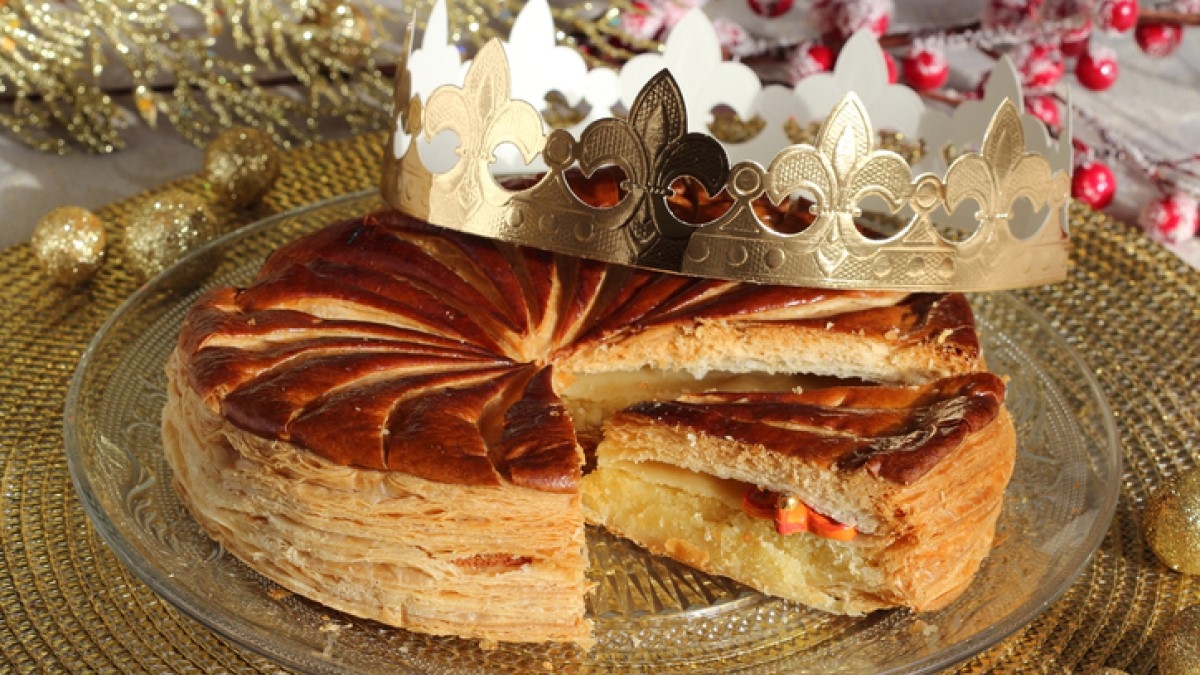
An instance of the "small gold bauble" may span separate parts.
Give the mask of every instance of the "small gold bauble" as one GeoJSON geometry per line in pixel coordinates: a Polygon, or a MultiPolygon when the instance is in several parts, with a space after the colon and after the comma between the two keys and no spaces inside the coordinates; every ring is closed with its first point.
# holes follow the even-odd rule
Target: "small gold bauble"
{"type": "Polygon", "coordinates": [[[1200,675],[1200,605],[1195,605],[1181,611],[1168,623],[1160,639],[1156,655],[1156,661],[1159,675],[1200,675]]]}
{"type": "Polygon", "coordinates": [[[279,150],[272,138],[266,133],[252,128],[237,127],[219,134],[206,148],[204,159],[204,173],[218,201],[233,208],[246,206],[257,200],[271,188],[278,177],[280,166],[279,150]]]}
{"type": "Polygon", "coordinates": [[[76,285],[90,278],[103,265],[107,240],[103,222],[95,215],[84,208],[73,206],[64,206],[52,210],[37,223],[31,237],[30,243],[41,266],[54,281],[67,285],[76,285]]]}
{"type": "Polygon", "coordinates": [[[131,216],[126,232],[126,258],[130,269],[144,278],[149,278],[159,273],[191,251],[221,234],[221,227],[210,211],[207,203],[199,197],[173,188],[142,204],[131,216]]]}
{"type": "Polygon", "coordinates": [[[1147,502],[1143,515],[1143,526],[1146,539],[1151,548],[1162,562],[1172,569],[1185,574],[1200,574],[1200,467],[1179,474],[1165,481],[1151,496],[1147,502]]]}

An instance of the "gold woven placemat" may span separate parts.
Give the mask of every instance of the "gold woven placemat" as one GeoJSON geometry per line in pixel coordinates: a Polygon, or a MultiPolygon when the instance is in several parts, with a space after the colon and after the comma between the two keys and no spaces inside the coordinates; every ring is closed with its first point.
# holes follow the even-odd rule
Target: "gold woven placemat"
{"type": "MultiPolygon", "coordinates": [[[[70,377],[89,339],[138,282],[121,264],[122,232],[133,208],[151,192],[97,211],[109,228],[110,262],[86,285],[72,292],[52,285],[39,271],[30,246],[23,243],[0,252],[0,492],[0,672],[280,672],[280,667],[231,645],[170,606],[124,568],[91,527],[72,487],[63,450],[62,411],[70,377]]],[[[1122,492],[1114,522],[1098,554],[1065,596],[1035,621],[994,648],[959,667],[959,672],[1087,672],[1106,666],[1142,673],[1152,669],[1157,638],[1165,622],[1183,607],[1200,603],[1200,578],[1175,574],[1156,561],[1141,539],[1141,505],[1163,477],[1200,462],[1200,391],[1191,380],[1200,367],[1200,274],[1135,231],[1100,215],[1077,209],[1073,214],[1075,263],[1068,283],[1021,293],[1022,298],[1042,312],[1092,366],[1115,411],[1126,458],[1122,492]]],[[[285,154],[281,176],[272,191],[252,211],[219,213],[231,228],[330,197],[375,186],[384,136],[374,134],[316,145],[285,154]]],[[[204,193],[202,179],[194,177],[163,186],[204,193]]]]}

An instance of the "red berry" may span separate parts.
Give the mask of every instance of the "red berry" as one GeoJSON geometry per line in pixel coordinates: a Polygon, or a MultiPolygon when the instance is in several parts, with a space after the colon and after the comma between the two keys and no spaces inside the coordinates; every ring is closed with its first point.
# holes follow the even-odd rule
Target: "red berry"
{"type": "Polygon", "coordinates": [[[663,11],[658,7],[642,0],[634,0],[631,4],[630,9],[622,13],[620,18],[622,30],[631,37],[649,40],[658,35],[665,25],[665,17],[663,11]]]}
{"type": "Polygon", "coordinates": [[[827,71],[831,70],[834,64],[834,53],[832,49],[825,45],[818,43],[814,43],[807,49],[807,57],[813,60],[814,63],[820,67],[822,71],[827,71]]]}
{"type": "Polygon", "coordinates": [[[1096,9],[1097,20],[1100,27],[1106,30],[1118,32],[1125,32],[1131,29],[1136,25],[1139,12],[1139,5],[1138,0],[1101,0],[1096,9]]]}
{"type": "Polygon", "coordinates": [[[1198,210],[1197,201],[1190,196],[1182,193],[1177,193],[1152,201],[1145,206],[1139,216],[1139,224],[1157,240],[1178,243],[1196,236],[1197,232],[1198,210]]]}
{"type": "Polygon", "coordinates": [[[973,92],[970,93],[977,99],[982,99],[986,93],[986,87],[991,75],[991,71],[989,70],[983,73],[980,77],[973,92]]]}
{"type": "Polygon", "coordinates": [[[1042,4],[1044,0],[989,0],[983,5],[981,18],[984,26],[988,28],[1011,28],[1036,18],[1042,4]]]}
{"type": "Polygon", "coordinates": [[[884,51],[883,53],[886,65],[887,66],[888,80],[890,84],[895,84],[898,78],[897,71],[897,67],[894,59],[889,52],[884,51]]]}
{"type": "Polygon", "coordinates": [[[1018,67],[1024,87],[1034,89],[1044,89],[1054,86],[1063,76],[1065,69],[1061,53],[1056,45],[1045,42],[1038,42],[1018,51],[1018,67]]]}
{"type": "Polygon", "coordinates": [[[741,25],[722,17],[718,17],[712,20],[712,26],[716,33],[724,54],[730,54],[746,44],[750,37],[749,33],[741,25]]]}
{"type": "Polygon", "coordinates": [[[1171,55],[1181,43],[1183,33],[1182,26],[1176,23],[1157,22],[1139,24],[1135,30],[1135,40],[1143,52],[1152,57],[1161,58],[1171,55]]]}
{"type": "Polygon", "coordinates": [[[766,18],[776,18],[788,12],[793,7],[793,0],[747,0],[749,6],[753,12],[766,18]]]}
{"type": "Polygon", "coordinates": [[[1091,20],[1085,18],[1080,26],[1063,32],[1061,36],[1060,49],[1063,56],[1069,58],[1078,57],[1086,51],[1092,30],[1092,24],[1091,20]]]}
{"type": "Polygon", "coordinates": [[[1095,210],[1103,209],[1111,203],[1116,190],[1116,181],[1114,173],[1106,165],[1095,162],[1084,162],[1077,167],[1072,177],[1072,196],[1095,210]]]}
{"type": "Polygon", "coordinates": [[[890,14],[886,12],[882,12],[877,15],[871,20],[867,22],[866,28],[876,35],[876,37],[880,37],[886,34],[890,24],[890,14]]]}
{"type": "Polygon", "coordinates": [[[808,76],[831,70],[834,62],[834,55],[833,50],[823,44],[810,42],[801,45],[797,50],[788,64],[788,70],[793,84],[808,76]]]}
{"type": "Polygon", "coordinates": [[[1081,164],[1090,154],[1090,147],[1087,143],[1076,137],[1072,139],[1072,146],[1075,157],[1075,164],[1081,164]]]}
{"type": "Polygon", "coordinates": [[[869,30],[878,37],[886,33],[893,8],[892,0],[813,0],[810,9],[822,37],[834,42],[845,40],[856,32],[862,30],[869,30]]]}
{"type": "Polygon", "coordinates": [[[1061,123],[1061,118],[1059,106],[1053,96],[1043,95],[1036,95],[1026,98],[1025,105],[1027,111],[1047,125],[1053,127],[1058,127],[1061,123]]]}
{"type": "Polygon", "coordinates": [[[946,81],[950,72],[947,60],[941,50],[929,47],[921,47],[914,50],[904,57],[902,64],[905,80],[915,89],[923,91],[939,89],[946,81]]]}
{"type": "Polygon", "coordinates": [[[1107,48],[1092,46],[1079,58],[1076,64],[1075,74],[1080,83],[1087,88],[1097,91],[1107,90],[1116,81],[1119,71],[1115,52],[1107,48]]]}

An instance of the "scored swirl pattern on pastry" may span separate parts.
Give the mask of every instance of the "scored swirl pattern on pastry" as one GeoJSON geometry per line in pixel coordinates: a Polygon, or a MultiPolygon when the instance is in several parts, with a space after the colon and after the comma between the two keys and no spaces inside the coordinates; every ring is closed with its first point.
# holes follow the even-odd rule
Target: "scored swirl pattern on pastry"
{"type": "Polygon", "coordinates": [[[966,300],[956,295],[911,295],[762,286],[657,273],[551,254],[442,230],[392,211],[336,225],[280,249],[267,260],[254,283],[244,289],[216,289],[203,296],[186,319],[180,340],[191,385],[210,409],[255,435],[290,442],[343,465],[397,471],[442,482],[473,485],[514,484],[558,493],[577,490],[581,460],[570,415],[555,387],[555,369],[580,370],[615,351],[614,342],[647,341],[660,330],[695,331],[718,322],[746,335],[767,323],[829,335],[869,333],[897,344],[935,345],[970,361],[979,355],[966,300]]]}

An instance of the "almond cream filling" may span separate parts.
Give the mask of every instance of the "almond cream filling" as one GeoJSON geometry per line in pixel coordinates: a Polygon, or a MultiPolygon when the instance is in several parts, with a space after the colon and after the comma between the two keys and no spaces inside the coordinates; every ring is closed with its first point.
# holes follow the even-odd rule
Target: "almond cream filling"
{"type": "Polygon", "coordinates": [[[856,383],[858,381],[824,376],[786,373],[741,373],[722,371],[710,371],[699,377],[688,372],[647,369],[584,374],[576,374],[559,371],[555,372],[555,390],[563,399],[574,421],[577,430],[582,433],[597,432],[604,421],[620,410],[635,404],[645,402],[674,400],[684,395],[711,392],[798,392],[856,383]]]}
{"type": "MultiPolygon", "coordinates": [[[[606,470],[617,470],[636,475],[642,481],[650,485],[670,488],[683,491],[707,499],[717,500],[730,509],[743,511],[743,498],[748,490],[756,486],[751,483],[731,478],[726,478],[693,470],[676,465],[654,461],[643,461],[637,462],[615,459],[609,454],[599,455],[599,468],[606,470]]],[[[857,526],[854,522],[842,523],[857,526]]]]}
{"type": "Polygon", "coordinates": [[[747,515],[741,508],[741,494],[747,484],[653,462],[615,462],[584,478],[582,506],[588,522],[630,539],[654,553],[668,556],[699,569],[729,577],[768,594],[795,600],[828,611],[855,614],[894,604],[885,598],[892,594],[884,575],[872,561],[886,546],[885,540],[863,535],[851,542],[838,542],[809,534],[779,535],[770,522],[747,515]]]}

